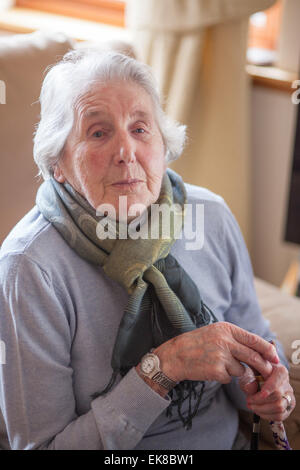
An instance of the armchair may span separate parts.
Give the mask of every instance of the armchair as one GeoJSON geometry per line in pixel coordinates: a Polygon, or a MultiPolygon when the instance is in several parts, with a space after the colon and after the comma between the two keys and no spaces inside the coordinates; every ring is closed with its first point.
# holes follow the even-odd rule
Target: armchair
{"type": "MultiPolygon", "coordinates": [[[[68,38],[61,34],[53,35],[46,35],[39,32],[30,34],[5,37],[0,37],[0,79],[6,83],[6,104],[0,104],[0,136],[1,148],[0,171],[2,194],[0,205],[1,214],[0,243],[15,224],[34,204],[36,191],[39,183],[36,177],[37,171],[32,156],[32,137],[34,126],[38,120],[39,106],[37,102],[44,71],[48,65],[53,63],[69,49],[77,46],[68,38]]],[[[290,374],[298,405],[286,423],[286,428],[291,446],[295,449],[300,449],[300,299],[294,298],[282,292],[276,288],[259,279],[255,279],[256,290],[263,314],[269,321],[272,330],[277,333],[278,339],[283,345],[285,352],[290,364],[290,374]]],[[[268,428],[267,423],[263,423],[261,448],[272,449],[272,437],[268,428]]],[[[241,413],[241,426],[249,432],[250,427],[251,415],[247,413],[241,413]]],[[[130,46],[112,42],[112,47],[132,53],[130,46]]]]}

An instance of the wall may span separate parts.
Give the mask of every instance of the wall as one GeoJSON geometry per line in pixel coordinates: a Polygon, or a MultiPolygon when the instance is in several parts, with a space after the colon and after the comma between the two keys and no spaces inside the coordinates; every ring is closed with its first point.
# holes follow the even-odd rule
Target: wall
{"type": "Polygon", "coordinates": [[[291,100],[292,88],[291,94],[269,88],[254,86],[252,92],[251,103],[252,107],[251,123],[252,130],[251,139],[252,171],[252,239],[251,254],[254,270],[256,275],[276,285],[280,285],[292,260],[298,256],[299,250],[297,246],[284,242],[284,232],[288,194],[288,189],[293,152],[296,114],[297,105],[293,104],[291,100]]]}
{"type": "Polygon", "coordinates": [[[300,44],[299,24],[300,14],[300,0],[284,0],[283,5],[283,15],[280,38],[278,50],[279,54],[278,57],[277,66],[284,69],[292,72],[296,72],[299,70],[300,44]]]}
{"type": "MultiPolygon", "coordinates": [[[[291,261],[299,256],[299,247],[288,243],[284,242],[284,233],[288,196],[289,179],[292,162],[296,120],[297,105],[292,103],[291,96],[295,90],[291,89],[291,93],[260,87],[253,87],[251,96],[252,112],[251,118],[252,128],[251,148],[252,158],[252,237],[251,256],[255,274],[264,279],[276,285],[281,284],[291,261]]],[[[283,0],[283,15],[279,43],[279,50],[277,66],[291,72],[297,72],[299,68],[300,46],[299,24],[300,12],[300,0],[283,0]]]]}

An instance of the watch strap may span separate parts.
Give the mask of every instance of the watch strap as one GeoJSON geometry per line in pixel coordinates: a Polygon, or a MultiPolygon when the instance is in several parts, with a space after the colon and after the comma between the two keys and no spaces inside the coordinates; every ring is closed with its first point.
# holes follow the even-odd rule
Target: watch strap
{"type": "Polygon", "coordinates": [[[160,385],[169,391],[173,389],[176,385],[177,383],[171,379],[166,376],[162,371],[157,371],[151,378],[152,380],[160,385]]]}

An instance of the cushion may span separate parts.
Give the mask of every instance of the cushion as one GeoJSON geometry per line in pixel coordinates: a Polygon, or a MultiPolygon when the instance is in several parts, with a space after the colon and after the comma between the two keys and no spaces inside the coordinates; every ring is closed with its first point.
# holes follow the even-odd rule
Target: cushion
{"type": "Polygon", "coordinates": [[[0,38],[0,78],[5,84],[6,91],[5,104],[0,104],[0,140],[1,144],[0,179],[1,189],[3,196],[0,200],[1,223],[0,228],[0,244],[9,231],[24,214],[34,205],[36,190],[41,181],[36,178],[38,170],[33,160],[33,143],[32,139],[35,125],[39,119],[39,105],[38,100],[45,69],[49,64],[53,64],[67,52],[72,46],[72,41],[61,33],[53,34],[47,34],[39,32],[28,34],[22,34],[5,36],[0,38]]]}

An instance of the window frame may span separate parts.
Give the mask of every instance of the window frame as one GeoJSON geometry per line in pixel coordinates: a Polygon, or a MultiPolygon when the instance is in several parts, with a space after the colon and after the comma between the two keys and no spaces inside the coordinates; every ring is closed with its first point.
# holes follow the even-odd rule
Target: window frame
{"type": "Polygon", "coordinates": [[[72,17],[104,23],[120,27],[125,27],[125,2],[118,0],[64,0],[64,3],[60,0],[16,0],[15,7],[26,8],[72,17]]]}

